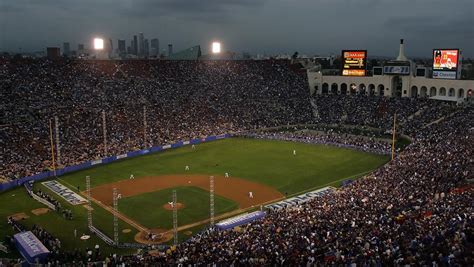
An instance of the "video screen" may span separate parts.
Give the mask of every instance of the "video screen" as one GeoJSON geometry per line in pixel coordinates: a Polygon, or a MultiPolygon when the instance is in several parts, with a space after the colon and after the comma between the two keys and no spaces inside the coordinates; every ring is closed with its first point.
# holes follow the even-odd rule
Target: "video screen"
{"type": "Polygon", "coordinates": [[[342,50],[342,70],[341,72],[343,76],[366,76],[367,56],[367,50],[342,50]]]}
{"type": "Polygon", "coordinates": [[[457,49],[449,49],[451,50],[443,49],[434,49],[433,52],[433,70],[435,70],[456,71],[458,67],[459,50],[457,49]]]}

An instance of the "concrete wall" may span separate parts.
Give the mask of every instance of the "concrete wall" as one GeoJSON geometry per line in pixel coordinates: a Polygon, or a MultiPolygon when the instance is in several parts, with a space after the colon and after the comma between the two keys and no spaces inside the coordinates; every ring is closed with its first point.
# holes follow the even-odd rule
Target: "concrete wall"
{"type": "Polygon", "coordinates": [[[394,83],[395,79],[401,79],[402,85],[399,95],[403,97],[429,97],[435,99],[451,101],[461,101],[467,98],[467,92],[474,89],[474,80],[445,80],[422,77],[385,75],[365,77],[335,76],[328,76],[318,72],[307,71],[307,76],[311,94],[322,94],[326,92],[329,94],[336,93],[341,95],[345,90],[346,94],[357,93],[361,93],[377,95],[382,95],[392,97],[397,95],[394,83]]]}

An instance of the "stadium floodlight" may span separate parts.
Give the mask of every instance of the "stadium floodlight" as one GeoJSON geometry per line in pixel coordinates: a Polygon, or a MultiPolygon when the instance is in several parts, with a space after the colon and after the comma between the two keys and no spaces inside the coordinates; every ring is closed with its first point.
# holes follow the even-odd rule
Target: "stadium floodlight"
{"type": "Polygon", "coordinates": [[[212,53],[216,54],[221,52],[221,43],[219,42],[213,42],[212,45],[212,53]]]}
{"type": "Polygon", "coordinates": [[[103,50],[104,48],[104,40],[100,38],[94,38],[94,49],[97,50],[103,50]]]}

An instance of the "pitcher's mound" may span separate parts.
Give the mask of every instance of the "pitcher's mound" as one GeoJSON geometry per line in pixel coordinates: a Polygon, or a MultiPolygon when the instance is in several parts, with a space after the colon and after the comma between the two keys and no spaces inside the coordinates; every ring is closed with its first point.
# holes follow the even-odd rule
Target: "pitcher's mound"
{"type": "Polygon", "coordinates": [[[29,218],[29,216],[24,213],[18,213],[14,214],[8,217],[11,217],[14,221],[18,221],[23,220],[29,218]]]}
{"type": "Polygon", "coordinates": [[[39,209],[35,209],[31,211],[33,214],[37,215],[41,215],[46,213],[50,211],[49,210],[48,208],[37,208],[39,209]]]}
{"type": "Polygon", "coordinates": [[[140,232],[135,235],[135,241],[144,244],[158,244],[166,242],[172,239],[173,235],[172,231],[168,231],[164,229],[151,229],[150,232],[140,232]]]}
{"type": "MultiPolygon", "coordinates": [[[[171,204],[169,203],[165,203],[167,204],[163,205],[163,208],[166,210],[173,210],[173,208],[171,204]]],[[[176,202],[176,207],[178,210],[183,208],[185,207],[184,204],[178,202],[177,204],[176,202]]]]}

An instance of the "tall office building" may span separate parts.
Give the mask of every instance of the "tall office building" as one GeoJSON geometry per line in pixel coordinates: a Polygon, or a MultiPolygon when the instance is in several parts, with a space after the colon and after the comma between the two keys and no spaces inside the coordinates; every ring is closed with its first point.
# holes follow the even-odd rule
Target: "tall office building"
{"type": "Polygon", "coordinates": [[[118,53],[121,57],[122,56],[127,53],[126,48],[126,41],[124,40],[120,40],[119,38],[118,43],[118,53]]]}
{"type": "Polygon", "coordinates": [[[143,32],[141,32],[139,33],[138,48],[139,48],[138,55],[139,57],[143,57],[144,55],[144,36],[143,32]]]}
{"type": "Polygon", "coordinates": [[[64,42],[63,45],[63,55],[68,57],[69,56],[71,55],[70,47],[70,43],[68,42],[64,42]]]}
{"type": "Polygon", "coordinates": [[[168,44],[168,56],[171,56],[173,53],[173,45],[172,44],[168,44]]]}
{"type": "Polygon", "coordinates": [[[149,44],[149,40],[147,39],[145,39],[144,42],[144,56],[145,58],[149,57],[150,48],[149,44]]]}
{"type": "Polygon", "coordinates": [[[85,53],[85,48],[84,44],[78,44],[78,49],[77,54],[80,55],[85,53]]]}
{"type": "Polygon", "coordinates": [[[159,40],[156,38],[155,38],[151,40],[150,55],[154,57],[159,56],[159,40]]]}
{"type": "Polygon", "coordinates": [[[113,49],[114,51],[113,46],[113,40],[111,39],[109,39],[109,53],[113,53],[113,49]]]}
{"type": "Polygon", "coordinates": [[[137,35],[134,35],[133,44],[132,48],[134,52],[133,53],[134,55],[138,56],[138,40],[137,35]]]}
{"type": "Polygon", "coordinates": [[[47,57],[50,59],[56,59],[60,58],[60,48],[58,47],[49,47],[45,48],[47,49],[47,57]]]}

